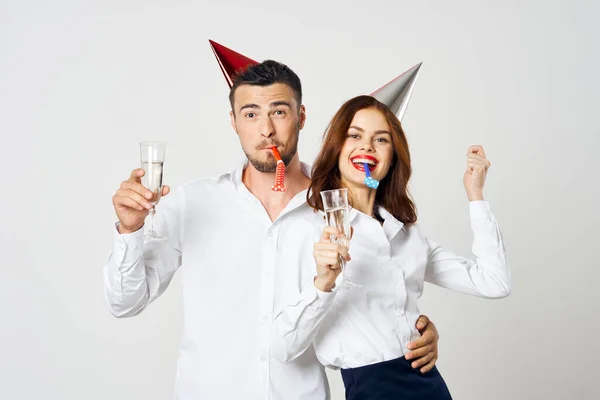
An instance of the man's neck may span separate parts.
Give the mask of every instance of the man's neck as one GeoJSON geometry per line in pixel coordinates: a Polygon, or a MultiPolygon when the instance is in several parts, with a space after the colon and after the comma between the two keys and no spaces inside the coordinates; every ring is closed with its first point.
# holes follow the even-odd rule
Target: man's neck
{"type": "Polygon", "coordinates": [[[302,171],[298,155],[296,154],[288,166],[286,167],[284,183],[286,187],[286,192],[276,192],[271,189],[275,180],[275,173],[265,173],[257,171],[252,164],[248,163],[242,174],[242,182],[253,195],[258,198],[266,210],[272,222],[276,219],[291,200],[299,193],[306,189],[310,186],[310,180],[302,171]]]}

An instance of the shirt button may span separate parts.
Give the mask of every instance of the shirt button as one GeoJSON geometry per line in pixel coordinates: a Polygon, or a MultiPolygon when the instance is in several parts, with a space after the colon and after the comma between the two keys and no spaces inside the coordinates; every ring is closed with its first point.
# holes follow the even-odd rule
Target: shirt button
{"type": "Polygon", "coordinates": [[[264,361],[262,362],[266,361],[266,357],[264,354],[262,357],[261,355],[261,359],[260,357],[261,361],[264,361]]]}
{"type": "Polygon", "coordinates": [[[266,323],[267,322],[269,318],[268,315],[263,315],[262,320],[262,322],[266,323]]]}
{"type": "Polygon", "coordinates": [[[272,230],[270,231],[269,232],[269,236],[272,237],[275,235],[274,231],[272,230]]]}

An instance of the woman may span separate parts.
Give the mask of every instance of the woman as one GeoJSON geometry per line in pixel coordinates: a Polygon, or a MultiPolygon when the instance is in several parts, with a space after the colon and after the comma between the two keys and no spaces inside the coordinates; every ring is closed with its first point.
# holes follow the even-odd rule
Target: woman
{"type": "MultiPolygon", "coordinates": [[[[285,308],[276,318],[275,327],[278,338],[275,342],[273,352],[281,361],[289,362],[313,345],[319,360],[326,366],[341,369],[347,399],[451,399],[450,393],[437,368],[423,374],[411,367],[408,343],[420,336],[414,326],[419,314],[417,300],[422,293],[425,281],[459,292],[487,298],[502,298],[510,294],[510,277],[500,230],[487,202],[483,200],[483,188],[487,169],[490,165],[481,146],[471,146],[468,155],[468,167],[463,179],[469,201],[471,224],[474,235],[473,249],[477,261],[460,257],[423,236],[417,223],[416,211],[407,189],[411,169],[408,145],[399,120],[386,106],[370,96],[360,96],[347,101],[333,118],[326,132],[322,149],[313,166],[312,184],[308,194],[308,204],[320,212],[314,221],[323,227],[323,206],[319,191],[347,187],[351,204],[350,218],[353,231],[349,249],[330,242],[330,235],[340,235],[334,228],[323,228],[321,239],[312,249],[317,270],[313,281],[304,284],[316,286],[318,295],[309,301],[299,301],[285,308]],[[349,290],[335,291],[335,282],[340,273],[339,257],[346,259],[351,278],[359,287],[349,290]],[[365,185],[365,162],[369,164],[371,177],[380,182],[376,190],[365,185]]],[[[315,268],[305,265],[300,268],[315,268]]]]}

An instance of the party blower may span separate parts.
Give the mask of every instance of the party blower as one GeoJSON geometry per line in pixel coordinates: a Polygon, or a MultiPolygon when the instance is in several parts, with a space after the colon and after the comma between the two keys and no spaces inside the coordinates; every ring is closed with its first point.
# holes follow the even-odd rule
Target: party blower
{"type": "Polygon", "coordinates": [[[369,164],[368,163],[364,163],[364,168],[366,176],[364,180],[365,185],[373,189],[377,189],[379,185],[379,181],[371,177],[369,164]]]}
{"type": "Polygon", "coordinates": [[[276,147],[272,147],[273,154],[277,162],[275,176],[275,182],[272,188],[273,191],[284,192],[286,189],[284,183],[285,169],[285,165],[276,147]]]}

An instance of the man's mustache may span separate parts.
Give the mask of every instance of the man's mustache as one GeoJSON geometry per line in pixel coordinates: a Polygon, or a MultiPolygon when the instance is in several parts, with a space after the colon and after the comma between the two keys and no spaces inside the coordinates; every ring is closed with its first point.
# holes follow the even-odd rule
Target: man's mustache
{"type": "Polygon", "coordinates": [[[270,142],[264,141],[265,142],[261,142],[256,148],[257,150],[275,147],[281,147],[282,145],[281,143],[274,141],[270,142]]]}

